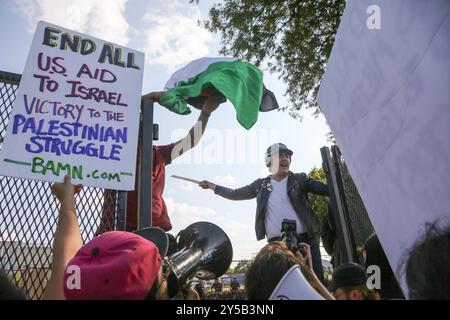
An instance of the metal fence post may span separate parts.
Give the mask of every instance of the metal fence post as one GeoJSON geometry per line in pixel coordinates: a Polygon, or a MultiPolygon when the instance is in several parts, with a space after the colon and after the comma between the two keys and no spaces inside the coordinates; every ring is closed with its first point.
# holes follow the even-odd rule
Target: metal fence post
{"type": "Polygon", "coordinates": [[[123,191],[118,191],[117,196],[117,213],[116,230],[125,231],[126,227],[126,222],[125,224],[126,219],[127,205],[127,192],[123,191]]]}
{"type": "Polygon", "coordinates": [[[138,229],[152,226],[152,183],[153,161],[153,100],[145,99],[142,104],[143,121],[142,122],[142,133],[140,159],[140,168],[139,190],[138,229]]]}
{"type": "MultiPolygon", "coordinates": [[[[363,201],[349,172],[344,159],[343,159],[338,146],[334,144],[331,148],[332,157],[337,178],[345,215],[350,238],[353,249],[360,248],[364,245],[367,239],[374,231],[372,224],[368,215],[363,201]]],[[[354,258],[358,260],[359,264],[363,262],[363,258],[360,253],[354,251],[354,258]]]]}
{"type": "Polygon", "coordinates": [[[336,227],[337,239],[341,254],[340,262],[353,262],[353,253],[351,241],[347,225],[347,220],[345,216],[344,208],[342,203],[341,194],[339,187],[335,169],[331,157],[329,147],[324,147],[320,149],[323,161],[324,168],[327,178],[330,194],[329,196],[331,204],[334,208],[333,213],[336,227]]]}

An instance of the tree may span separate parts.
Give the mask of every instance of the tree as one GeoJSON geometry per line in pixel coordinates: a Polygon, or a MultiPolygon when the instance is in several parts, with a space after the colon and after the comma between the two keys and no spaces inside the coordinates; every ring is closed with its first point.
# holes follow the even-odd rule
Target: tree
{"type": "MultiPolygon", "coordinates": [[[[327,213],[327,202],[325,197],[312,194],[309,194],[309,198],[311,207],[313,211],[318,217],[321,222],[326,215],[327,213]]],[[[321,182],[326,183],[326,175],[323,169],[314,167],[308,174],[308,176],[312,178],[321,182]]]]}
{"type": "Polygon", "coordinates": [[[277,72],[282,80],[287,84],[288,105],[281,108],[288,111],[291,116],[301,119],[299,111],[305,108],[313,108],[315,116],[320,112],[316,99],[321,79],[334,42],[335,35],[345,6],[345,0],[230,0],[226,0],[222,3],[213,5],[209,12],[209,20],[203,24],[210,32],[221,32],[221,54],[235,56],[253,63],[259,66],[265,62],[270,72],[277,72]]]}
{"type": "Polygon", "coordinates": [[[232,271],[230,272],[226,272],[229,274],[245,274],[250,265],[252,261],[251,260],[247,260],[243,259],[245,260],[240,260],[234,269],[228,271],[232,271]]]}

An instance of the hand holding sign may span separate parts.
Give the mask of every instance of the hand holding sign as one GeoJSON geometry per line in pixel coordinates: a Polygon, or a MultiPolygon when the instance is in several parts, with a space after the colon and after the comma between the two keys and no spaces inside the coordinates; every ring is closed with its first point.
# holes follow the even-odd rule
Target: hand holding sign
{"type": "Polygon", "coordinates": [[[83,186],[82,184],[72,185],[70,176],[66,175],[64,178],[64,182],[62,183],[54,183],[51,188],[53,193],[57,199],[61,202],[68,197],[72,197],[80,192],[83,186]]]}

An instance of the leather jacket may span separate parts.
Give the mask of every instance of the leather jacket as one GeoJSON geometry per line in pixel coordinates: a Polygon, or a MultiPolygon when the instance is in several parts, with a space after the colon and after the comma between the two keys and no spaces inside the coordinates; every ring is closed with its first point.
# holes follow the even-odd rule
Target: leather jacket
{"type": "MultiPolygon", "coordinates": [[[[312,236],[319,231],[320,223],[308,204],[307,194],[311,193],[319,195],[328,196],[328,189],[327,185],[309,177],[304,173],[295,173],[289,172],[287,186],[288,196],[295,211],[299,219],[308,232],[308,236],[312,236]]],[[[227,199],[234,200],[244,200],[251,199],[256,197],[257,201],[255,224],[255,229],[257,240],[261,240],[266,236],[265,223],[266,208],[270,194],[272,190],[271,181],[271,176],[258,179],[246,186],[236,189],[232,189],[217,185],[214,191],[217,194],[227,199]]]]}

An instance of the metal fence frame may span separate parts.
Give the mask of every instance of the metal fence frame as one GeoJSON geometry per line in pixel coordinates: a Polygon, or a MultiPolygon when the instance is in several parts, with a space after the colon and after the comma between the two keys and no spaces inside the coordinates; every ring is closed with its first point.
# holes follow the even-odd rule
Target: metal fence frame
{"type": "Polygon", "coordinates": [[[326,178],[329,189],[330,206],[332,207],[333,220],[335,221],[336,233],[336,238],[334,254],[334,261],[336,266],[344,262],[353,262],[353,249],[348,228],[348,223],[346,217],[345,201],[343,197],[342,189],[340,184],[338,172],[332,158],[328,147],[321,148],[321,153],[323,161],[323,168],[326,175],[326,178]]]}
{"type": "Polygon", "coordinates": [[[361,250],[366,240],[374,231],[373,227],[362,200],[350,174],[343,158],[337,145],[333,145],[330,150],[328,147],[321,148],[322,157],[324,170],[326,174],[330,192],[330,203],[332,208],[336,229],[335,258],[335,267],[345,262],[353,262],[362,263],[361,250]]]}

